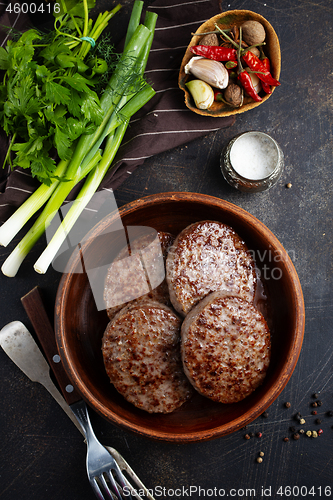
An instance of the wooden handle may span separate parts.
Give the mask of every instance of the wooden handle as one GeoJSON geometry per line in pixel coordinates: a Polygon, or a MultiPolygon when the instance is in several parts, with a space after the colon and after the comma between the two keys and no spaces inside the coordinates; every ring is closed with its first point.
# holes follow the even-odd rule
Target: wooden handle
{"type": "Polygon", "coordinates": [[[83,399],[74,388],[62,364],[58,351],[55,339],[54,331],[48,316],[38,287],[37,286],[20,299],[40,342],[46,357],[59,385],[65,399],[69,405],[83,399]]]}

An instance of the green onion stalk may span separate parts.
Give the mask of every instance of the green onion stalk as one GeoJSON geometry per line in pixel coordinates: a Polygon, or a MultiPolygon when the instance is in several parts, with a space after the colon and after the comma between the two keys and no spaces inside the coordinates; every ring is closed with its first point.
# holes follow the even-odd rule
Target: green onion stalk
{"type": "Polygon", "coordinates": [[[144,25],[139,25],[143,2],[136,0],[133,9],[127,32],[125,49],[109,82],[100,100],[104,118],[102,122],[93,133],[81,136],[77,141],[73,155],[68,162],[60,162],[57,168],[57,177],[49,187],[40,186],[34,194],[18,209],[25,216],[21,217],[15,213],[0,229],[0,244],[7,244],[39,208],[46,203],[45,207],[33,225],[4,263],[1,269],[4,274],[11,277],[15,276],[21,264],[31,249],[49,225],[62,204],[74,186],[86,177],[83,187],[59,228],[36,263],[34,269],[40,273],[45,273],[53,260],[66,236],[98,188],[110,168],[126,131],[130,119],[156,92],[144,81],[143,76],[153,38],[157,15],[151,12],[146,13],[144,25]],[[5,239],[4,234],[13,222],[13,227],[5,239]],[[66,182],[59,181],[62,177],[66,182]]]}

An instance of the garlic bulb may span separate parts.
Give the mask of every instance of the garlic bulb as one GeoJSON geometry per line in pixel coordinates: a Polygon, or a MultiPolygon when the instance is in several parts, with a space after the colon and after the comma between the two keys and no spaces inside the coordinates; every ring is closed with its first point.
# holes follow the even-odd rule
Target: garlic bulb
{"type": "Polygon", "coordinates": [[[205,82],[201,80],[192,80],[185,84],[192,96],[194,100],[195,104],[198,109],[207,109],[213,104],[214,100],[214,93],[212,88],[205,82]]]}
{"type": "Polygon", "coordinates": [[[229,80],[229,75],[227,70],[221,62],[204,58],[200,56],[195,56],[197,57],[192,57],[185,67],[184,69],[186,74],[190,74],[216,88],[223,89],[227,87],[229,80]]]}

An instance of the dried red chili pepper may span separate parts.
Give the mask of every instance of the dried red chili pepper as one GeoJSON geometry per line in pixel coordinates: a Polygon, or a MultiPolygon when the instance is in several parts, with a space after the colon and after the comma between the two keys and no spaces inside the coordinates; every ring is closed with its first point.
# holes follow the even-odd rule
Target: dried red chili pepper
{"type": "MultiPolygon", "coordinates": [[[[265,55],[262,50],[261,53],[261,61],[265,67],[268,72],[270,72],[270,62],[269,58],[265,56],[265,55]]],[[[267,94],[271,94],[272,92],[271,88],[269,84],[263,81],[262,82],[262,87],[263,91],[267,94]]]]}
{"type": "Polygon", "coordinates": [[[237,61],[237,53],[236,49],[219,46],[198,45],[190,47],[190,51],[195,54],[201,56],[211,59],[219,61],[237,61]]]}
{"type": "Polygon", "coordinates": [[[238,74],[238,78],[246,93],[253,99],[257,102],[261,102],[262,98],[258,95],[253,85],[250,75],[244,70],[243,70],[238,74]]]}
{"type": "Polygon", "coordinates": [[[272,77],[272,76],[260,59],[254,54],[250,51],[247,51],[242,54],[243,59],[251,70],[257,73],[258,76],[261,80],[269,85],[275,86],[279,86],[280,82],[272,77]]]}

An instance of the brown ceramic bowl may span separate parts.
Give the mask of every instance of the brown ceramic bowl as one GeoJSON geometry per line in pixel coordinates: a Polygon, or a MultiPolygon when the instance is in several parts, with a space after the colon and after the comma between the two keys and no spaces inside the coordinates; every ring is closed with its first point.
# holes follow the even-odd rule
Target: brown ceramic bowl
{"type": "MultiPolygon", "coordinates": [[[[154,439],[178,442],[188,442],[212,439],[237,431],[260,415],[279,395],[287,383],[296,365],[301,348],[304,328],[304,306],[301,286],[296,272],[288,254],[276,237],[256,218],[239,207],[217,198],[201,194],[172,192],[153,195],[139,199],[120,208],[119,212],[125,226],[141,225],[176,234],[192,222],[203,220],[217,220],[232,226],[245,241],[255,257],[262,276],[268,299],[268,316],[272,337],[272,354],[271,363],[263,385],[242,401],[228,405],[216,403],[197,394],[178,410],[168,415],[150,414],[126,402],[111,385],[104,369],[101,353],[101,339],[108,320],[105,311],[97,311],[86,274],[74,272],[80,268],[80,256],[76,252],[72,255],[68,274],[62,276],[57,295],[55,313],[55,333],[60,354],[66,370],[77,390],[93,409],[110,422],[126,429],[154,439]]],[[[117,232],[110,233],[117,214],[110,214],[90,231],[90,238],[83,247],[86,265],[92,267],[102,266],[110,261],[110,252],[117,247],[117,232]]]]}
{"type": "MultiPolygon", "coordinates": [[[[263,101],[257,102],[253,101],[250,97],[244,97],[244,101],[241,107],[235,108],[221,102],[215,102],[208,110],[201,110],[196,107],[192,98],[185,84],[194,77],[186,74],[184,68],[193,55],[189,47],[199,44],[200,38],[199,34],[203,35],[208,32],[215,30],[215,23],[222,29],[227,29],[235,25],[238,27],[244,22],[248,20],[254,20],[259,22],[264,26],[266,33],[266,45],[263,47],[266,55],[270,59],[271,67],[271,72],[274,78],[279,80],[281,67],[281,56],[279,40],[275,31],[269,22],[262,16],[249,10],[232,10],[218,14],[201,25],[192,38],[183,58],[180,69],[178,82],[179,86],[185,93],[185,105],[192,111],[198,114],[215,117],[220,117],[233,115],[245,112],[258,106],[265,102],[272,94],[268,94],[260,93],[263,101]]],[[[276,89],[272,86],[272,93],[276,89]]]]}

